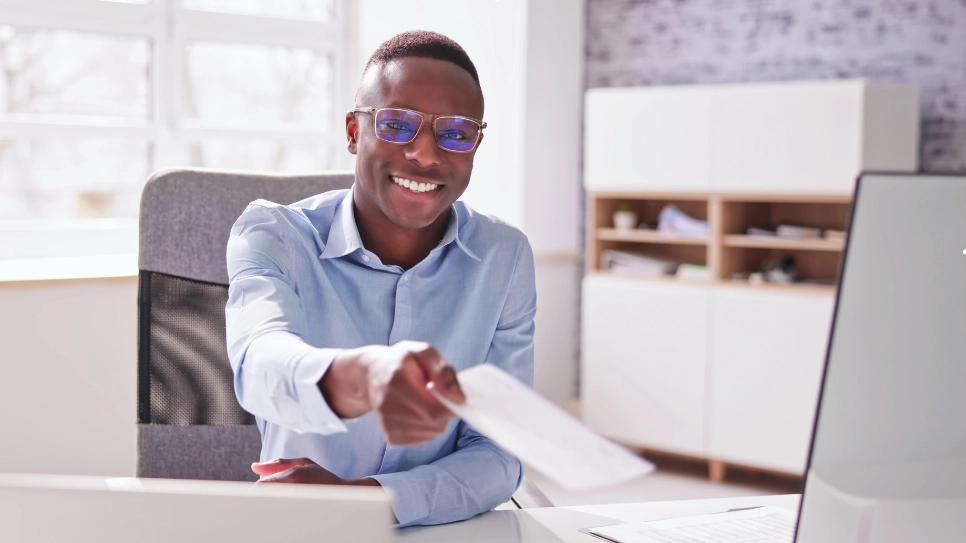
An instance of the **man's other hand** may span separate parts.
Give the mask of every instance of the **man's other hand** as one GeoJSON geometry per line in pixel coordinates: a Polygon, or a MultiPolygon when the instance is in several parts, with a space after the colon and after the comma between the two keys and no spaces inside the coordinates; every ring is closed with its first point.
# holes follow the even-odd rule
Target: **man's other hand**
{"type": "Polygon", "coordinates": [[[265,463],[256,462],[252,464],[251,468],[254,473],[260,476],[259,483],[285,483],[308,484],[341,485],[372,486],[379,486],[378,482],[373,479],[361,479],[355,480],[343,479],[323,468],[308,458],[299,458],[297,459],[277,459],[265,463]]]}
{"type": "Polygon", "coordinates": [[[455,370],[443,360],[438,351],[429,343],[404,341],[391,346],[371,346],[345,351],[338,356],[320,382],[320,389],[331,407],[338,415],[347,418],[354,418],[371,410],[375,412],[387,442],[394,445],[411,445],[431,440],[443,432],[453,415],[430,391],[434,390],[453,403],[465,403],[465,397],[459,385],[455,370]]]}

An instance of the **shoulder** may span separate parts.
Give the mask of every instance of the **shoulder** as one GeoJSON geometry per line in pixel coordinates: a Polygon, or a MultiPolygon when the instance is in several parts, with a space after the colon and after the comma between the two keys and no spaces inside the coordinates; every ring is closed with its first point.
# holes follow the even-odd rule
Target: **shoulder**
{"type": "Polygon", "coordinates": [[[495,216],[476,211],[464,202],[459,201],[454,204],[457,212],[459,223],[459,238],[468,248],[484,260],[488,257],[505,258],[532,260],[532,250],[528,239],[522,230],[495,216]]]}
{"type": "Polygon", "coordinates": [[[345,189],[322,193],[291,204],[281,204],[263,199],[255,200],[248,205],[236,222],[232,232],[233,236],[254,226],[271,227],[277,229],[279,234],[299,234],[314,238],[321,232],[327,233],[339,205],[350,191],[345,189]]]}

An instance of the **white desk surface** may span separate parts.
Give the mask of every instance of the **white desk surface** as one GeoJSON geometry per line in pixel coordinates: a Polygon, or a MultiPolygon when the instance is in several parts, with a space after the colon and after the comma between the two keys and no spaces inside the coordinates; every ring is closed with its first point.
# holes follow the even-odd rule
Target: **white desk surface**
{"type": "Polygon", "coordinates": [[[506,543],[600,543],[601,540],[578,531],[578,529],[622,523],[715,513],[731,509],[769,505],[797,511],[801,495],[788,495],[656,502],[493,511],[462,522],[437,526],[404,528],[395,531],[395,542],[456,543],[497,542],[506,543]]]}

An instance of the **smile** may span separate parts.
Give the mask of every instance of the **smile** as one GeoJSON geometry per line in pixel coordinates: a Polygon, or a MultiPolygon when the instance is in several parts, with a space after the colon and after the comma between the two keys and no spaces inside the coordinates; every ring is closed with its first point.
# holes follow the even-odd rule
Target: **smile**
{"type": "Polygon", "coordinates": [[[401,177],[391,176],[391,178],[395,183],[416,193],[428,192],[436,189],[439,185],[432,183],[417,183],[401,177]]]}

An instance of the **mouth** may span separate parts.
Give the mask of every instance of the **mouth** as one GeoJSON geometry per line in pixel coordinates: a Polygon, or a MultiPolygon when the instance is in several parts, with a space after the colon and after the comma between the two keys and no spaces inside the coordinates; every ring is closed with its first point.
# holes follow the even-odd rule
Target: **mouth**
{"type": "Polygon", "coordinates": [[[396,176],[390,176],[391,180],[398,185],[414,193],[426,193],[435,191],[442,185],[434,183],[421,182],[413,181],[409,179],[396,176]]]}

